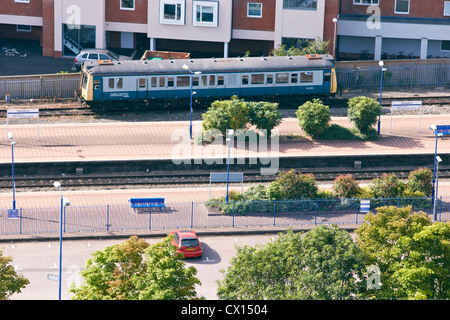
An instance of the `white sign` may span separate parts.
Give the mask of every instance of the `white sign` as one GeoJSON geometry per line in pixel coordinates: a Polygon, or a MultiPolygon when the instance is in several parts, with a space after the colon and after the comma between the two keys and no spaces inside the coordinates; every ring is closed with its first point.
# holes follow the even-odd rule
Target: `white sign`
{"type": "Polygon", "coordinates": [[[360,203],[360,212],[369,212],[370,210],[370,200],[361,200],[360,203]]]}
{"type": "Polygon", "coordinates": [[[7,110],[7,118],[39,118],[39,109],[17,109],[15,110],[7,110]]]}
{"type": "Polygon", "coordinates": [[[51,274],[47,274],[47,279],[50,280],[55,281],[59,281],[59,276],[57,275],[51,274]]]}
{"type": "Polygon", "coordinates": [[[419,122],[419,127],[418,132],[420,132],[421,124],[422,105],[422,101],[393,101],[391,105],[391,113],[390,130],[390,134],[392,130],[392,117],[393,111],[410,110],[418,110],[420,111],[419,122]]]}

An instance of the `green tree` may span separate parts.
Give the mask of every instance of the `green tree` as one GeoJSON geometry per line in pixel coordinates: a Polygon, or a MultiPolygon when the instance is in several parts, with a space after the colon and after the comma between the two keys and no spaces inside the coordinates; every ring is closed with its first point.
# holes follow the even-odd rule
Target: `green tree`
{"type": "Polygon", "coordinates": [[[381,107],[377,101],[373,99],[362,96],[358,96],[350,99],[348,103],[348,117],[354,124],[359,131],[364,134],[368,134],[373,125],[377,122],[377,118],[381,111],[381,107]]]}
{"type": "Polygon", "coordinates": [[[309,199],[316,199],[318,192],[318,188],[314,176],[311,174],[303,174],[293,169],[286,172],[279,172],[277,178],[267,186],[266,193],[268,198],[272,200],[286,200],[309,199]]]}
{"type": "Polygon", "coordinates": [[[203,121],[202,125],[205,131],[215,129],[219,130],[224,135],[226,135],[228,129],[245,129],[250,121],[250,109],[247,103],[243,100],[233,95],[230,100],[220,100],[214,101],[208,109],[207,112],[202,114],[203,121]]]}
{"type": "Polygon", "coordinates": [[[267,137],[271,137],[271,131],[281,123],[282,119],[282,115],[278,109],[278,103],[273,103],[261,101],[256,102],[248,102],[250,110],[250,123],[258,128],[258,129],[267,130],[267,137]]]}
{"type": "Polygon", "coordinates": [[[150,245],[143,239],[133,236],[123,243],[108,247],[101,251],[97,251],[92,254],[92,258],[87,260],[86,267],[81,273],[85,283],[78,287],[73,287],[69,290],[75,294],[71,299],[78,300],[130,300],[161,299],[191,299],[195,297],[194,285],[201,282],[195,277],[196,269],[192,267],[186,269],[180,255],[176,253],[176,249],[171,243],[171,237],[167,237],[155,244],[150,245]]]}
{"type": "Polygon", "coordinates": [[[0,300],[8,300],[10,296],[16,293],[21,293],[21,290],[27,286],[31,282],[21,274],[17,274],[12,264],[12,257],[8,256],[4,256],[2,250],[0,250],[0,300]]]}
{"type": "Polygon", "coordinates": [[[431,170],[426,168],[420,168],[409,173],[407,184],[408,189],[414,192],[418,192],[422,193],[426,196],[432,196],[433,187],[432,180],[433,174],[431,170]]]}
{"type": "Polygon", "coordinates": [[[309,101],[300,106],[296,112],[297,120],[298,118],[299,125],[305,133],[313,138],[317,138],[329,127],[329,123],[331,119],[330,114],[329,107],[323,104],[320,99],[313,99],[313,102],[309,101]]]}
{"type": "Polygon", "coordinates": [[[412,212],[412,207],[400,208],[392,206],[377,208],[377,214],[370,213],[366,215],[364,224],[356,230],[357,242],[363,253],[366,266],[378,265],[381,273],[381,287],[376,290],[367,290],[365,294],[367,298],[378,299],[450,299],[450,222],[432,222],[426,213],[420,212],[412,212]]]}
{"type": "Polygon", "coordinates": [[[277,56],[296,56],[310,54],[329,54],[329,41],[323,41],[319,38],[315,39],[317,40],[304,41],[296,45],[292,43],[286,44],[282,44],[280,45],[272,51],[272,55],[277,56]]]}
{"type": "Polygon", "coordinates": [[[351,174],[346,174],[348,175],[341,175],[336,178],[333,183],[333,191],[335,196],[339,198],[352,198],[357,196],[360,191],[360,189],[358,184],[351,174]]]}
{"type": "Polygon", "coordinates": [[[393,173],[389,174],[383,173],[380,178],[376,178],[372,180],[371,188],[375,197],[378,198],[396,198],[402,196],[405,189],[405,184],[393,173]]]}
{"type": "Polygon", "coordinates": [[[237,247],[236,254],[231,260],[227,270],[221,270],[224,280],[219,280],[218,295],[219,299],[245,299],[249,300],[278,299],[346,299],[357,295],[359,289],[358,276],[362,277],[358,270],[363,270],[360,264],[361,258],[358,248],[353,242],[349,234],[335,226],[319,226],[302,235],[293,233],[291,228],[274,240],[265,245],[237,247]]]}

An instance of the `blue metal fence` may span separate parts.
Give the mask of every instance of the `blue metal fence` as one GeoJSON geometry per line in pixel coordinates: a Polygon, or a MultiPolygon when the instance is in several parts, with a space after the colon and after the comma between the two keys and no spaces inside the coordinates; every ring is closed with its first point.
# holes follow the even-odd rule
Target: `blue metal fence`
{"type": "MultiPolygon", "coordinates": [[[[233,227],[248,226],[290,226],[326,224],[360,224],[364,222],[364,216],[368,213],[361,210],[361,203],[359,199],[339,199],[317,200],[271,201],[237,202],[221,203],[201,203],[197,202],[181,203],[166,203],[166,208],[140,209],[136,211],[128,205],[78,206],[65,207],[63,213],[63,232],[111,231],[128,230],[147,230],[179,228],[233,227]]],[[[60,206],[46,208],[20,208],[18,218],[8,218],[8,209],[0,209],[0,235],[17,234],[31,234],[54,233],[59,232],[60,206]]],[[[434,218],[433,204],[431,198],[394,198],[390,199],[370,199],[370,212],[375,212],[376,207],[385,206],[403,207],[411,205],[414,211],[422,211],[434,218]]],[[[450,221],[450,197],[441,198],[436,203],[436,209],[435,216],[437,221],[450,221]]]]}

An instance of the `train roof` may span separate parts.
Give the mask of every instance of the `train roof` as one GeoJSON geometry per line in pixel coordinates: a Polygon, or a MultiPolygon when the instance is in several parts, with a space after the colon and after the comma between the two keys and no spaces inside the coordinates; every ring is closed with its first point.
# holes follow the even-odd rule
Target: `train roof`
{"type": "Polygon", "coordinates": [[[93,75],[104,75],[102,76],[124,74],[130,75],[137,74],[172,74],[187,73],[188,71],[183,68],[183,64],[189,66],[190,70],[194,72],[199,71],[203,73],[238,72],[249,72],[275,70],[320,69],[325,69],[334,67],[334,58],[330,55],[307,55],[303,56],[281,56],[230,58],[185,59],[161,60],[143,60],[121,61],[98,61],[85,63],[86,73],[93,75]]]}

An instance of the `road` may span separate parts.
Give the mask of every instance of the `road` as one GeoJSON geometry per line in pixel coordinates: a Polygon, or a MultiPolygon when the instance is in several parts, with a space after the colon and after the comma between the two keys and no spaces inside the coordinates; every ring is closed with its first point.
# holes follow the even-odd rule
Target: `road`
{"type": "MultiPolygon", "coordinates": [[[[3,251],[5,256],[11,256],[17,272],[23,274],[31,283],[24,289],[22,293],[13,295],[10,299],[17,300],[58,300],[58,281],[52,280],[52,275],[58,276],[59,252],[59,241],[36,241],[34,242],[6,243],[0,243],[0,247],[3,251]]],[[[194,266],[198,271],[197,276],[203,284],[197,288],[198,295],[210,300],[217,300],[217,280],[221,278],[220,270],[227,268],[230,260],[235,254],[235,245],[241,246],[248,245],[265,244],[277,235],[267,235],[225,236],[209,236],[201,237],[205,253],[201,259],[186,259],[187,266],[194,266]]],[[[81,284],[82,278],[78,273],[84,268],[86,260],[91,257],[92,253],[117,243],[123,242],[125,239],[92,240],[63,241],[62,300],[69,300],[73,294],[68,292],[69,287],[73,282],[77,285],[81,284]]],[[[150,243],[160,242],[160,238],[145,238],[150,243]]]]}

